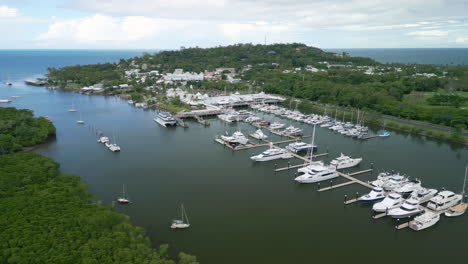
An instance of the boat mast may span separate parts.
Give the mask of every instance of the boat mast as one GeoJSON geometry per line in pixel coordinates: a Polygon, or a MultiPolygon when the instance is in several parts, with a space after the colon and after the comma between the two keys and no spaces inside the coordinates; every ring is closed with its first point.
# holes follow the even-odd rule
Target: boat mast
{"type": "Polygon", "coordinates": [[[125,186],[123,183],[123,198],[126,198],[125,193],[125,186]]]}
{"type": "Polygon", "coordinates": [[[463,185],[462,194],[462,200],[466,198],[464,197],[465,195],[466,181],[467,179],[468,165],[467,165],[465,169],[465,176],[463,185]]]}
{"type": "Polygon", "coordinates": [[[312,163],[313,157],[314,144],[315,140],[315,131],[316,127],[315,123],[313,127],[312,142],[312,146],[310,152],[310,163],[312,163]]]}
{"type": "Polygon", "coordinates": [[[186,208],[182,207],[183,208],[183,212],[185,216],[185,221],[186,219],[187,223],[185,223],[189,225],[189,222],[187,214],[185,211],[185,209],[186,208]]]}

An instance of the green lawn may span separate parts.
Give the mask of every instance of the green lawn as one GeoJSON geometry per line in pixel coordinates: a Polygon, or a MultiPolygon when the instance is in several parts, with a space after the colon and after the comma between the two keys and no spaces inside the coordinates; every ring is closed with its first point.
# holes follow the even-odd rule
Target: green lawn
{"type": "MultiPolygon", "coordinates": [[[[404,96],[403,101],[403,102],[410,103],[425,105],[428,105],[426,99],[430,97],[436,93],[434,92],[413,92],[409,94],[404,96]]],[[[468,98],[468,92],[457,92],[455,93],[464,97],[468,98]]],[[[463,106],[464,108],[468,107],[468,102],[466,102],[463,106]]]]}

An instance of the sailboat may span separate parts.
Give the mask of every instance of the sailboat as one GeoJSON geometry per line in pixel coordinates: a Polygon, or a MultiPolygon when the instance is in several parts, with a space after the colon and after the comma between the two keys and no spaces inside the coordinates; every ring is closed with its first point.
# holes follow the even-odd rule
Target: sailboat
{"type": "Polygon", "coordinates": [[[7,81],[7,82],[4,83],[8,86],[12,86],[12,83],[10,81],[9,75],[7,81]]]}
{"type": "Polygon", "coordinates": [[[462,198],[461,203],[452,207],[451,206],[447,212],[445,212],[445,216],[449,217],[453,217],[463,215],[466,211],[468,207],[468,203],[467,203],[465,194],[466,192],[466,184],[467,176],[468,166],[466,166],[465,171],[465,176],[463,186],[462,194],[462,198]]]}
{"type": "Polygon", "coordinates": [[[171,223],[171,228],[174,229],[183,229],[191,227],[186,213],[184,208],[183,204],[181,204],[181,208],[182,214],[181,220],[173,220],[172,225],[171,223]]]}
{"type": "Polygon", "coordinates": [[[72,107],[67,111],[70,112],[76,112],[77,111],[74,107],[74,102],[72,99],[72,107]]]}
{"type": "Polygon", "coordinates": [[[80,119],[76,122],[79,124],[84,124],[85,123],[82,119],[82,115],[80,111],[80,119]]]}
{"type": "Polygon", "coordinates": [[[117,202],[121,204],[129,204],[130,202],[130,200],[126,197],[125,192],[125,185],[123,185],[123,193],[122,197],[117,199],[117,202]]]}

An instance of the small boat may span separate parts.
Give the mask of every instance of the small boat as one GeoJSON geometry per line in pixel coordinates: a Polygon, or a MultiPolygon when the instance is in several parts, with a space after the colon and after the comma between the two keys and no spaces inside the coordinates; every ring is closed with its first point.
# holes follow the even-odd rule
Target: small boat
{"type": "Polygon", "coordinates": [[[127,103],[133,105],[134,103],[134,101],[132,100],[128,100],[127,103]]]}
{"type": "Polygon", "coordinates": [[[310,144],[303,142],[294,142],[285,147],[285,149],[294,153],[305,152],[310,151],[314,148],[315,150],[317,147],[318,146],[313,146],[310,144]]]}
{"type": "Polygon", "coordinates": [[[118,198],[117,201],[118,203],[123,204],[129,204],[130,202],[130,201],[127,197],[125,193],[125,185],[123,185],[123,192],[122,197],[118,198]]]}
{"type": "Polygon", "coordinates": [[[113,152],[120,152],[121,150],[121,148],[116,144],[115,135],[114,137],[114,143],[105,142],[104,144],[105,144],[107,148],[113,152]]]}
{"type": "Polygon", "coordinates": [[[290,126],[286,128],[283,132],[284,135],[293,136],[298,136],[303,135],[303,131],[301,129],[291,126],[290,126]]]}
{"type": "Polygon", "coordinates": [[[12,83],[8,81],[5,83],[7,86],[12,86],[12,83]]]}
{"type": "Polygon", "coordinates": [[[284,127],[285,125],[280,123],[274,122],[275,123],[271,123],[269,127],[270,130],[278,130],[284,127]]]}
{"type": "Polygon", "coordinates": [[[21,96],[10,96],[10,98],[21,98],[21,96]]]}
{"type": "Polygon", "coordinates": [[[165,127],[170,126],[175,126],[177,123],[175,118],[168,112],[160,111],[162,112],[158,112],[156,116],[153,120],[161,125],[165,127]]]}
{"type": "Polygon", "coordinates": [[[392,209],[400,207],[404,201],[403,197],[400,194],[396,193],[391,193],[380,202],[373,205],[372,209],[377,212],[385,212],[392,209]]]}
{"type": "Polygon", "coordinates": [[[67,111],[70,112],[76,112],[77,111],[74,107],[74,103],[72,100],[72,107],[67,111]]]}
{"type": "Polygon", "coordinates": [[[99,143],[100,143],[104,144],[109,142],[109,138],[104,136],[102,136],[96,141],[99,143]]]}
{"type": "Polygon", "coordinates": [[[466,193],[466,181],[467,179],[468,165],[465,170],[465,176],[463,186],[462,195],[462,199],[460,204],[450,207],[448,211],[446,213],[445,211],[445,216],[449,217],[453,217],[463,215],[466,211],[468,207],[468,204],[464,199],[466,200],[465,191],[466,193]]]}
{"type": "Polygon", "coordinates": [[[434,225],[440,220],[440,214],[428,211],[423,214],[419,216],[415,217],[413,221],[409,222],[409,227],[415,231],[419,231],[425,229],[434,225]]]}
{"type": "Polygon", "coordinates": [[[251,157],[251,160],[256,161],[269,161],[279,159],[288,159],[293,157],[290,153],[282,149],[273,148],[271,145],[270,149],[267,150],[263,152],[262,153],[251,157]]]}
{"type": "Polygon", "coordinates": [[[246,145],[248,144],[248,140],[241,131],[237,131],[230,135],[226,132],[226,134],[221,136],[221,140],[230,145],[236,147],[234,146],[242,145],[246,145]]]}
{"type": "Polygon", "coordinates": [[[190,227],[190,225],[187,214],[186,213],[183,204],[181,205],[181,209],[182,215],[181,220],[173,220],[172,225],[171,223],[171,228],[174,229],[185,229],[190,227]]]}
{"type": "Polygon", "coordinates": [[[382,187],[383,187],[385,191],[392,191],[395,189],[400,187],[405,184],[409,181],[407,177],[401,176],[397,174],[398,175],[394,175],[387,180],[383,185],[382,187]]]}
{"type": "Polygon", "coordinates": [[[433,210],[435,211],[439,211],[447,209],[459,203],[462,199],[462,195],[460,194],[456,194],[450,191],[444,190],[446,191],[439,192],[435,197],[431,198],[427,206],[428,208],[433,210]]]}
{"type": "Polygon", "coordinates": [[[7,99],[0,99],[0,103],[10,103],[11,101],[7,99]]]}
{"type": "Polygon", "coordinates": [[[388,215],[392,217],[392,218],[396,218],[398,219],[412,216],[420,214],[425,211],[419,206],[419,202],[417,199],[413,198],[408,198],[410,199],[405,200],[402,205],[398,208],[395,208],[388,211],[388,215]]]}
{"type": "Polygon", "coordinates": [[[380,137],[386,137],[390,136],[390,133],[386,131],[382,132],[377,135],[380,137]]]}
{"type": "Polygon", "coordinates": [[[79,124],[83,124],[86,122],[82,120],[82,116],[80,111],[80,119],[76,122],[79,124]]]}
{"type": "Polygon", "coordinates": [[[371,191],[371,192],[358,198],[359,201],[364,202],[374,202],[382,200],[385,198],[385,193],[382,187],[374,187],[371,191]]]}
{"type": "Polygon", "coordinates": [[[362,158],[356,158],[354,159],[341,153],[340,157],[336,158],[330,162],[330,165],[334,166],[338,169],[343,169],[353,167],[358,165],[362,160],[362,158]]]}
{"type": "Polygon", "coordinates": [[[269,137],[263,133],[261,129],[257,129],[254,133],[250,134],[251,137],[261,140],[262,139],[266,139],[269,137]]]}

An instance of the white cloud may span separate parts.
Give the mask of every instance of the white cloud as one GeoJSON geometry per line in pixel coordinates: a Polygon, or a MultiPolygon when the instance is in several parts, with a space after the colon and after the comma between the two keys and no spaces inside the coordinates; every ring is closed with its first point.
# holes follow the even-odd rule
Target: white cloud
{"type": "Polygon", "coordinates": [[[13,18],[18,16],[18,9],[14,8],[11,8],[7,6],[3,5],[4,6],[0,6],[0,18],[13,18]]]}
{"type": "Polygon", "coordinates": [[[462,37],[457,37],[454,42],[457,44],[461,44],[468,45],[468,36],[464,36],[462,37]]]}
{"type": "Polygon", "coordinates": [[[407,33],[405,34],[411,36],[430,37],[437,37],[446,36],[448,35],[448,31],[438,30],[423,30],[419,31],[415,31],[407,33]]]}
{"type": "Polygon", "coordinates": [[[99,14],[93,16],[76,19],[61,20],[53,22],[49,27],[48,31],[36,37],[36,40],[41,41],[61,40],[59,41],[70,40],[77,41],[83,43],[87,43],[111,41],[129,41],[142,39],[155,36],[164,28],[168,26],[168,21],[162,19],[150,18],[139,16],[132,16],[121,18],[115,18],[110,16],[99,14]]]}

